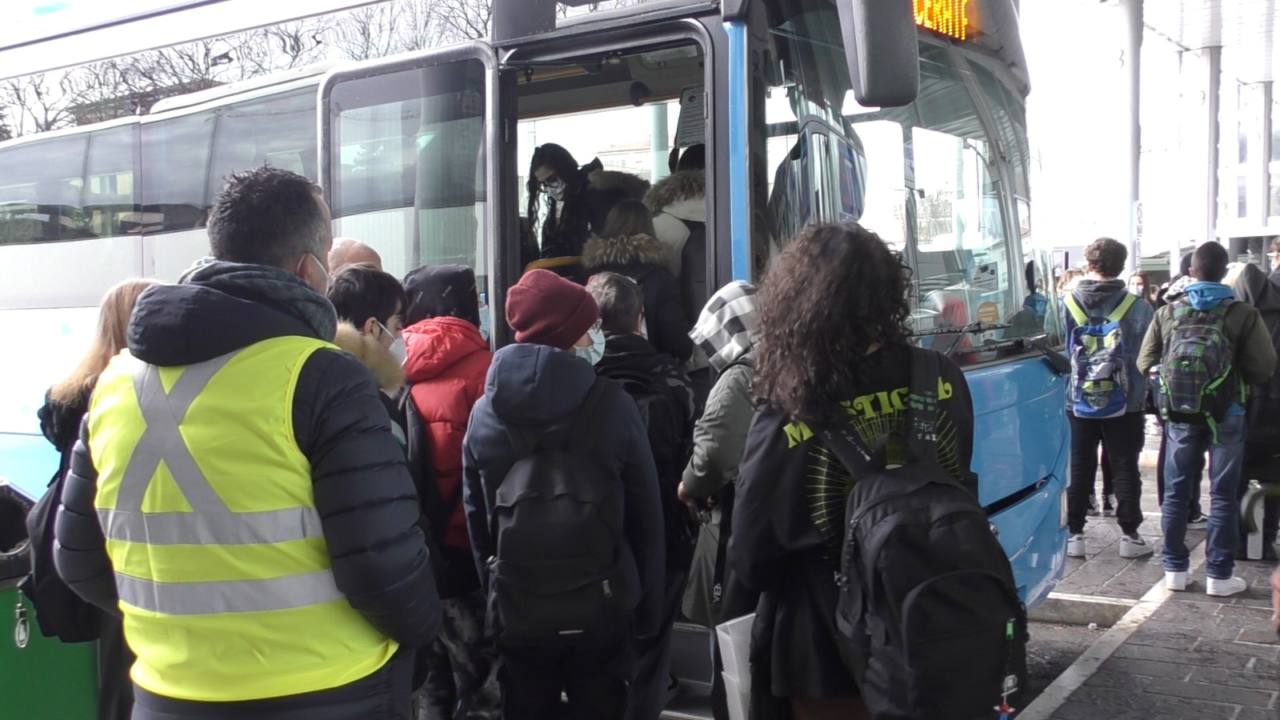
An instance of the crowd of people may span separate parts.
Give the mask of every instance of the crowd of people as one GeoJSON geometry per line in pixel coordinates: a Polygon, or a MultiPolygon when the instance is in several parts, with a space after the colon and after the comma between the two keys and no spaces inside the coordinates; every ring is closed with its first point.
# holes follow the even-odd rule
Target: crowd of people
{"type": "MultiPolygon", "coordinates": [[[[575,258],[553,271],[535,262],[508,291],[503,312],[516,342],[491,352],[472,268],[431,264],[394,278],[370,246],[331,235],[329,214],[316,186],[291,172],[265,167],[232,175],[210,214],[210,253],[173,284],[129,280],[107,293],[94,345],[73,374],[50,390],[40,422],[63,458],[49,493],[32,512],[34,598],[42,630],[69,640],[100,640],[100,718],[420,719],[569,717],[656,720],[669,698],[673,624],[681,617],[709,628],[753,612],[753,716],[806,719],[871,717],[867,707],[893,701],[861,641],[872,605],[854,600],[860,583],[845,533],[853,488],[878,488],[904,465],[931,475],[918,492],[955,492],[985,538],[962,551],[994,553],[1002,598],[1013,594],[1012,575],[977,506],[972,404],[963,372],[943,354],[913,347],[909,327],[910,270],[877,235],[855,224],[809,226],[785,247],[760,286],[733,281],[691,312],[704,245],[699,150],[672,159],[675,173],[645,198],[574,204],[596,186],[562,147],[542,146],[530,177],[530,218],[543,195],[552,205],[540,234],[544,253],[575,258]]],[[[1125,247],[1104,238],[1088,248],[1089,275],[1062,292],[1072,357],[1070,555],[1081,555],[1099,445],[1106,448],[1125,558],[1153,552],[1142,537],[1138,464],[1150,369],[1159,365],[1153,396],[1165,422],[1164,561],[1172,589],[1187,587],[1185,535],[1204,454],[1212,456],[1208,593],[1222,597],[1242,590],[1234,576],[1242,468],[1273,461],[1280,389],[1273,367],[1280,282],[1247,270],[1228,288],[1226,252],[1210,242],[1189,258],[1189,281],[1166,293],[1157,311],[1121,281],[1125,247]]],[[[719,647],[712,644],[714,715],[729,717],[719,647]]],[[[989,707],[1007,671],[1001,663],[976,706],[989,707]]],[[[1016,617],[999,616],[994,637],[1013,642],[1016,617]]],[[[878,589],[882,609],[902,600],[878,589]]]]}
{"type": "MultiPolygon", "coordinates": [[[[1280,338],[1280,270],[1268,277],[1256,264],[1231,265],[1226,248],[1215,242],[1204,243],[1182,259],[1180,274],[1158,289],[1140,272],[1122,281],[1128,250],[1116,240],[1101,238],[1085,249],[1086,274],[1064,273],[1059,285],[1064,329],[1073,366],[1067,405],[1072,429],[1068,555],[1085,558],[1087,551],[1084,530],[1087,516],[1099,514],[1094,489],[1100,449],[1104,483],[1102,514],[1114,515],[1121,531],[1119,553],[1122,558],[1142,558],[1155,551],[1138,532],[1143,520],[1138,462],[1145,443],[1145,415],[1152,414],[1160,421],[1157,479],[1163,537],[1162,560],[1168,589],[1182,592],[1189,586],[1186,535],[1189,526],[1207,526],[1205,592],[1214,597],[1229,597],[1247,590],[1247,582],[1233,573],[1236,560],[1247,559],[1240,507],[1249,480],[1274,486],[1280,479],[1280,377],[1276,361],[1280,338]],[[1199,494],[1207,455],[1210,498],[1206,514],[1199,494]]],[[[1275,561],[1275,543],[1280,517],[1275,500],[1267,500],[1262,527],[1262,560],[1275,561]]],[[[1271,247],[1273,268],[1280,268],[1279,240],[1271,247]]]]}

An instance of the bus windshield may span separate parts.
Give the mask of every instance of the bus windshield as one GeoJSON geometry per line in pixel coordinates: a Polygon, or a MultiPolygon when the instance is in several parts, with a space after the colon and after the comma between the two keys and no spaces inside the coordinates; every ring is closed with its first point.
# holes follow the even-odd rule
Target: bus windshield
{"type": "MultiPolygon", "coordinates": [[[[1025,153],[1006,150],[1018,138],[1015,132],[1002,136],[984,124],[973,94],[974,72],[968,61],[951,47],[922,42],[920,97],[908,107],[883,109],[860,107],[850,90],[835,10],[826,7],[787,16],[771,27],[766,57],[776,58],[773,68],[759,79],[761,100],[757,105],[765,120],[767,165],[772,171],[765,193],[757,177],[756,222],[764,221],[764,231],[755,230],[755,273],[808,222],[858,221],[901,252],[913,271],[912,321],[918,344],[947,352],[962,365],[981,363],[1029,350],[1016,340],[1056,335],[1056,322],[1041,279],[1045,268],[1020,248],[1020,223],[1014,222],[1005,182],[1025,199],[1025,153]]],[[[1021,101],[995,89],[999,82],[987,77],[985,103],[1008,122],[1023,116],[1021,101]]]]}

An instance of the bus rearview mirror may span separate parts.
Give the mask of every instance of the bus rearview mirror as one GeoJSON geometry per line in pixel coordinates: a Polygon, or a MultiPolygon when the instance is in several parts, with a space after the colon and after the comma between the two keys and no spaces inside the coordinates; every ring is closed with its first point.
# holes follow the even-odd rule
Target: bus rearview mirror
{"type": "Polygon", "coordinates": [[[919,86],[919,61],[917,31],[912,1],[908,0],[837,0],[841,29],[852,87],[857,101],[865,107],[895,107],[907,105],[916,99],[919,86]]]}

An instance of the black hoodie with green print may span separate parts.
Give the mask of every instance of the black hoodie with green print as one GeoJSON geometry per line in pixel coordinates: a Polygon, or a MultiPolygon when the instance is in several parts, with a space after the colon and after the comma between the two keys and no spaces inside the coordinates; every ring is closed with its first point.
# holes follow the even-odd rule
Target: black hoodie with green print
{"type": "MultiPolygon", "coordinates": [[[[757,628],[772,627],[765,640],[771,644],[772,692],[777,697],[835,698],[857,696],[857,689],[837,650],[834,623],[837,588],[833,579],[839,564],[847,496],[856,479],[822,444],[812,426],[791,420],[775,409],[766,407],[757,412],[750,431],[738,481],[728,562],[744,586],[763,594],[772,617],[757,618],[757,628]]],[[[868,358],[862,386],[849,401],[849,421],[872,446],[906,431],[910,372],[910,350],[905,344],[881,349],[868,358]]],[[[977,479],[970,470],[974,427],[971,397],[962,371],[947,358],[941,357],[938,461],[977,496],[977,479]]]]}

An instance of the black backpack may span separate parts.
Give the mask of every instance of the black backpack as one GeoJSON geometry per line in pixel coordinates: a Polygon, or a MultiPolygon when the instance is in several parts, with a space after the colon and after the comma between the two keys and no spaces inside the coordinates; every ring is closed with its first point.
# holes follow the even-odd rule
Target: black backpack
{"type": "Polygon", "coordinates": [[[20,584],[21,591],[32,601],[41,633],[47,637],[57,636],[62,642],[72,643],[96,640],[100,637],[102,611],[79,597],[61,578],[54,567],[54,533],[56,513],[60,503],[65,475],[60,471],[51,481],[47,491],[26,515],[26,527],[29,543],[31,572],[20,584]]]}
{"type": "Polygon", "coordinates": [[[697,519],[678,497],[678,487],[684,470],[692,453],[692,426],[687,414],[672,397],[665,377],[653,377],[627,373],[611,372],[605,377],[620,384],[625,392],[635,401],[646,428],[659,482],[659,494],[663,510],[667,560],[666,567],[687,569],[691,563],[698,530],[697,519]]]}
{"type": "Polygon", "coordinates": [[[489,560],[488,619],[490,633],[501,647],[546,649],[561,646],[610,647],[630,636],[631,618],[639,599],[639,579],[635,562],[625,542],[623,488],[616,471],[600,462],[593,431],[599,421],[595,411],[609,381],[597,380],[567,428],[568,432],[538,433],[511,428],[508,432],[519,456],[496,490],[491,507],[491,532],[497,551],[489,560]]]}
{"type": "Polygon", "coordinates": [[[940,366],[937,353],[912,348],[911,393],[905,440],[908,461],[898,467],[885,467],[885,447],[868,450],[851,426],[821,432],[826,445],[858,478],[849,495],[835,620],[844,656],[854,674],[867,708],[878,720],[987,717],[1015,691],[1025,666],[1026,614],[1018,596],[1010,564],[976,498],[937,463],[936,430],[939,413],[940,366]]]}

